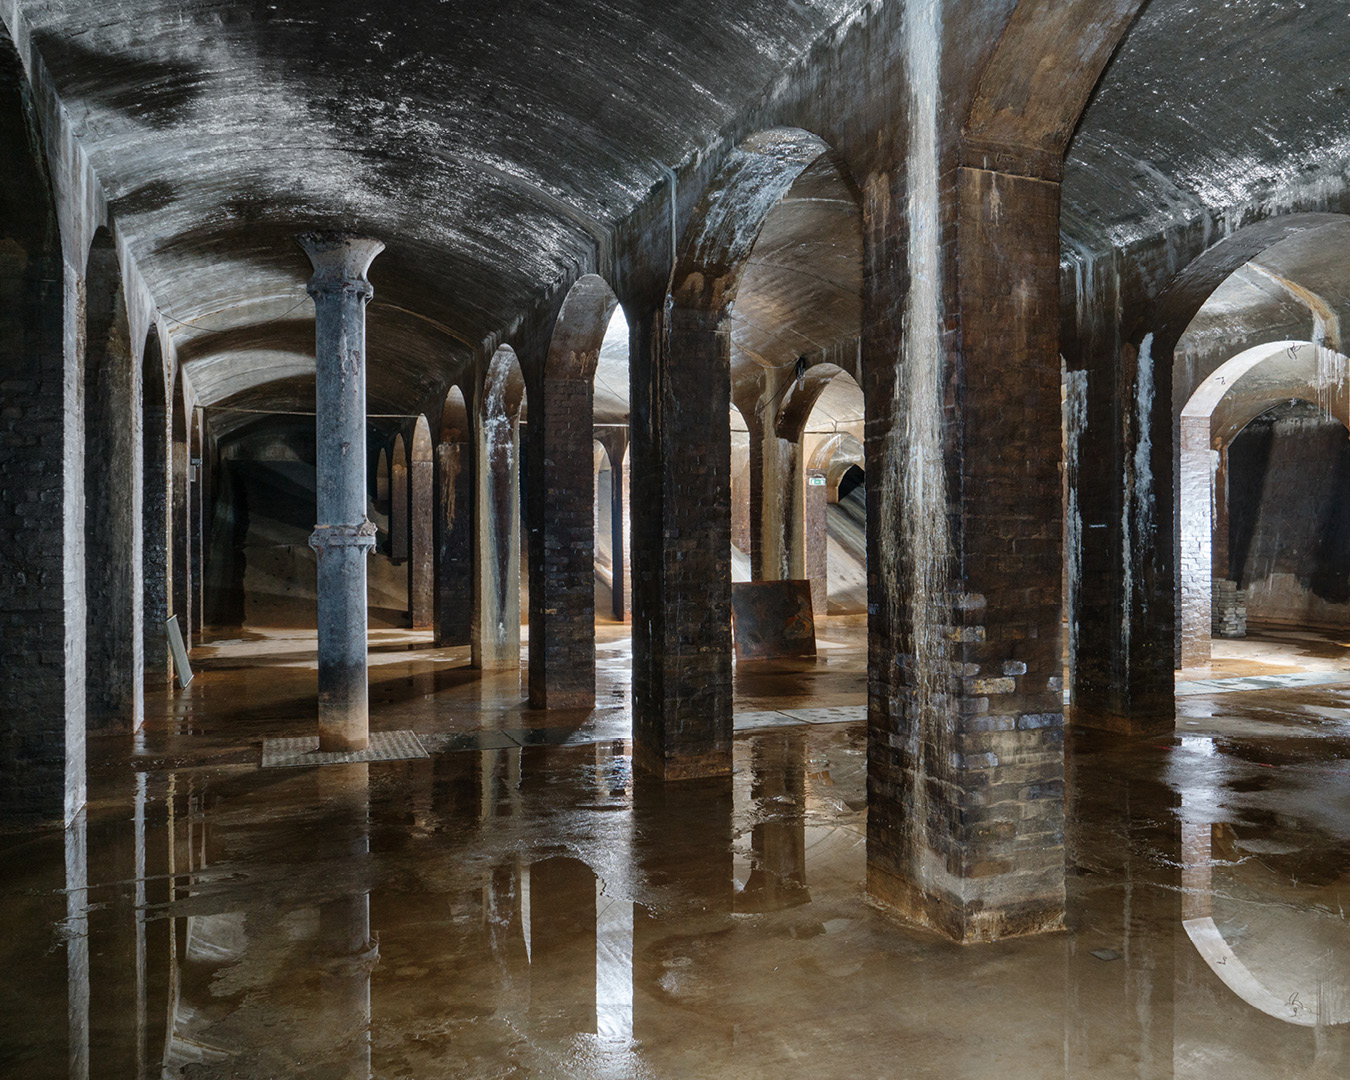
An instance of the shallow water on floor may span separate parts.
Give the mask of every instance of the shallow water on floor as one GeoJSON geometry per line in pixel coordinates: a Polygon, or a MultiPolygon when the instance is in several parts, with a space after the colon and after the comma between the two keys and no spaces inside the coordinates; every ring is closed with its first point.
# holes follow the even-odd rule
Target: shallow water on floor
{"type": "MultiPolygon", "coordinates": [[[[304,731],[313,710],[296,669],[206,664],[194,695],[165,696],[139,740],[99,740],[86,816],[69,830],[0,837],[6,921],[0,1075],[20,1077],[989,1077],[1342,1077],[1350,1074],[1350,686],[1316,686],[1186,697],[1175,737],[1128,742],[1077,734],[1069,740],[1068,933],[963,948],[897,924],[865,901],[865,734],[861,723],[752,729],[737,736],[732,779],[662,785],[633,776],[621,720],[580,716],[535,729],[503,683],[479,682],[429,652],[392,653],[372,671],[372,695],[386,689],[399,724],[446,736],[426,759],[260,770],[259,738],[304,731]],[[495,736],[502,729],[557,731],[587,741],[525,745],[495,736]]],[[[834,670],[814,668],[824,704],[852,704],[859,664],[842,660],[834,670]]],[[[759,709],[805,704],[772,697],[767,677],[740,700],[759,709]]]]}

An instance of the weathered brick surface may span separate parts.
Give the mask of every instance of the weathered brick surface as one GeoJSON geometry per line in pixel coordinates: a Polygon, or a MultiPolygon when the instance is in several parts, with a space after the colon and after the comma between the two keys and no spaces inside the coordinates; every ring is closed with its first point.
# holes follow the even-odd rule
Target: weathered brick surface
{"type": "Polygon", "coordinates": [[[585,708],[595,702],[595,618],[593,422],[593,383],[583,364],[556,377],[545,376],[539,405],[531,412],[530,438],[538,441],[534,459],[543,466],[530,472],[531,496],[543,502],[539,530],[531,533],[530,592],[529,701],[539,708],[585,708]]]}
{"type": "MultiPolygon", "coordinates": [[[[443,438],[437,447],[436,470],[436,508],[434,520],[437,552],[435,600],[435,640],[437,645],[464,645],[470,643],[473,603],[472,593],[473,477],[472,445],[466,441],[448,441],[443,438]]],[[[455,434],[460,437],[466,429],[460,428],[455,434]]]]}
{"type": "Polygon", "coordinates": [[[90,254],[87,274],[84,373],[86,603],[87,607],[86,678],[88,718],[91,730],[132,731],[140,724],[142,704],[142,631],[139,598],[138,531],[141,524],[137,495],[140,452],[139,371],[132,353],[120,263],[108,233],[100,233],[90,254]]]}
{"type": "Polygon", "coordinates": [[[143,420],[141,549],[143,582],[144,670],[147,685],[163,684],[170,678],[172,671],[164,622],[170,615],[170,461],[169,390],[157,336],[153,336],[145,345],[142,369],[142,412],[143,420]]]}
{"type": "MultiPolygon", "coordinates": [[[[1058,186],[1048,182],[961,168],[944,189],[948,229],[959,238],[959,250],[945,249],[949,306],[960,310],[959,354],[949,331],[949,377],[958,388],[946,413],[951,538],[955,560],[941,654],[917,662],[946,665],[936,708],[953,728],[949,749],[931,733],[915,734],[918,672],[909,621],[917,616],[904,597],[884,597],[886,576],[870,572],[874,614],[870,648],[868,888],[880,900],[963,941],[1053,929],[1063,914],[1063,714],[1060,699],[1060,384],[1057,358],[1058,186]],[[894,611],[901,624],[877,632],[884,611],[894,611]],[[949,278],[959,256],[959,289],[949,278]]],[[[884,497],[873,474],[896,465],[868,468],[869,545],[885,558],[870,536],[884,497]]]]}
{"type": "Polygon", "coordinates": [[[668,361],[657,361],[660,333],[655,309],[630,322],[633,390],[631,428],[632,481],[634,754],[639,765],[668,779],[730,772],[732,665],[730,630],[730,398],[726,336],[693,313],[677,311],[668,331],[668,361]]]}
{"type": "Polygon", "coordinates": [[[415,629],[431,629],[434,621],[434,575],[435,553],[434,530],[434,464],[429,434],[424,445],[415,441],[413,458],[409,468],[409,601],[411,625],[415,629]]]}

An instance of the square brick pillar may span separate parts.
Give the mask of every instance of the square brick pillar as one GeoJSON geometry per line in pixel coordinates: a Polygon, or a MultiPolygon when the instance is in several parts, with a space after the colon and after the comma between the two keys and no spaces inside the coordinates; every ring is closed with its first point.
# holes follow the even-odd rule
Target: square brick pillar
{"type": "Polygon", "coordinates": [[[471,639],[473,606],[473,476],[472,445],[463,439],[437,443],[436,462],[434,529],[436,549],[434,630],[436,646],[468,645],[471,639]]]}
{"type": "Polygon", "coordinates": [[[408,574],[410,622],[413,629],[431,629],[434,625],[435,587],[434,580],[436,549],[434,539],[434,460],[430,457],[423,459],[414,457],[409,466],[409,570],[408,574]]]}
{"type": "Polygon", "coordinates": [[[0,820],[72,823],[85,803],[86,708],[85,703],[84,491],[84,439],[80,420],[81,388],[78,374],[79,274],[54,252],[46,258],[34,251],[25,264],[16,258],[0,269],[0,279],[14,300],[0,308],[0,389],[4,407],[0,415],[0,639],[0,820]]]}
{"type": "MultiPolygon", "coordinates": [[[[939,625],[916,628],[923,609],[909,593],[888,598],[880,592],[909,576],[881,571],[872,586],[873,607],[895,612],[896,626],[874,617],[870,643],[868,892],[905,917],[966,943],[1061,928],[1064,914],[1064,751],[1060,640],[1061,548],[1061,421],[1058,340],[1058,184],[962,167],[942,196],[955,204],[957,251],[945,255],[947,312],[960,309],[959,357],[949,332],[942,442],[946,465],[952,568],[949,593],[927,609],[939,625]],[[923,679],[930,679],[933,718],[922,714],[923,679]],[[919,636],[945,645],[916,654],[919,636]]],[[[867,470],[870,535],[880,523],[875,503],[898,496],[877,491],[878,473],[893,473],[901,463],[883,460],[867,470]]],[[[914,552],[900,549],[892,558],[914,559],[914,552]]],[[[902,453],[906,440],[886,441],[902,453]]]]}
{"type": "Polygon", "coordinates": [[[595,702],[595,572],[593,418],[593,379],[572,373],[567,377],[546,377],[530,416],[531,463],[540,465],[528,471],[532,502],[542,506],[538,529],[530,530],[529,702],[536,708],[591,708],[595,702]]]}
{"type": "Polygon", "coordinates": [[[634,763],[667,780],[731,773],[732,697],[730,518],[729,337],[712,317],[675,308],[662,346],[660,315],[654,307],[630,322],[631,414],[633,697],[634,763]]]}

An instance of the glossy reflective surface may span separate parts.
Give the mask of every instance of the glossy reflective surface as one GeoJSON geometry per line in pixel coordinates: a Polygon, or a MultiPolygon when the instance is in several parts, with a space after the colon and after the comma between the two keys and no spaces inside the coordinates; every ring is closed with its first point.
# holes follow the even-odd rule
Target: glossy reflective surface
{"type": "MultiPolygon", "coordinates": [[[[738,734],[731,781],[658,785],[633,777],[623,731],[623,638],[608,629],[600,661],[609,710],[540,722],[507,679],[480,680],[449,653],[412,648],[395,633],[372,654],[372,710],[379,726],[415,728],[440,748],[426,759],[304,769],[258,769],[259,739],[304,732],[312,714],[312,638],[275,636],[218,647],[189,693],[157,700],[160,712],[140,741],[98,740],[86,819],[69,831],[0,837],[5,870],[0,1075],[21,1077],[825,1077],[1346,1077],[1350,1068],[1350,684],[1186,695],[1179,700],[1178,737],[1137,742],[1073,737],[1069,767],[1069,933],[965,948],[899,926],[864,901],[864,744],[862,725],[806,725],[738,734]]],[[[862,692],[862,656],[847,646],[793,670],[740,672],[741,708],[857,704],[862,692]]],[[[1274,659],[1255,655],[1218,676],[1276,671],[1274,659]]],[[[823,636],[849,646],[861,631],[843,624],[823,636]]],[[[1299,648],[1276,644],[1287,669],[1300,666],[1299,648]]]]}

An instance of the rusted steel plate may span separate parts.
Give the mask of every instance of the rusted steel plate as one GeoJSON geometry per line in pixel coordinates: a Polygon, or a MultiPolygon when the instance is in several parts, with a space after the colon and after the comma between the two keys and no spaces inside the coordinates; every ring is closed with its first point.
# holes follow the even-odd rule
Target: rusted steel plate
{"type": "Polygon", "coordinates": [[[816,656],[814,623],[809,580],[735,582],[732,596],[734,643],[737,658],[744,660],[816,656]]]}

